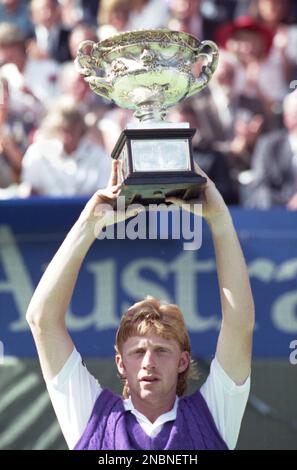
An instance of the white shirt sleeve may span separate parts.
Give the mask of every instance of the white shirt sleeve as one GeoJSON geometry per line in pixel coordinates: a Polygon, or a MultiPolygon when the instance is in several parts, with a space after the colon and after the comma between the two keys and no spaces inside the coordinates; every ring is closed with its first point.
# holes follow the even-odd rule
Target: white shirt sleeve
{"type": "Polygon", "coordinates": [[[202,386],[200,391],[208,406],[220,434],[226,443],[229,449],[234,449],[236,445],[244,412],[248,399],[250,388],[250,375],[243,385],[236,385],[230,377],[226,373],[215,356],[212,362],[209,375],[206,381],[202,386]]]}
{"type": "Polygon", "coordinates": [[[69,448],[72,449],[77,443],[84,431],[91,414],[97,398],[102,390],[100,385],[97,380],[93,377],[84,364],[78,350],[74,349],[61,370],[56,377],[46,382],[49,395],[63,434],[69,448]]]}
{"type": "Polygon", "coordinates": [[[40,183],[43,172],[41,166],[40,160],[38,152],[38,145],[35,143],[29,146],[23,158],[22,165],[22,181],[30,185],[35,191],[40,191],[40,187],[42,187],[42,183],[40,183]]]}

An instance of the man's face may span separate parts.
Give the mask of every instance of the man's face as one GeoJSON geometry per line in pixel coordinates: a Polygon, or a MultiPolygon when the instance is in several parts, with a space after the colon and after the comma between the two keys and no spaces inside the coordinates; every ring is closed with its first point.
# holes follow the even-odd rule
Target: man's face
{"type": "Polygon", "coordinates": [[[281,0],[283,1],[275,0],[258,0],[258,4],[259,12],[262,18],[267,21],[273,23],[277,23],[284,19],[288,12],[289,8],[289,4],[287,0],[281,0]]]}
{"type": "Polygon", "coordinates": [[[116,356],[116,361],[119,373],[127,379],[133,404],[137,408],[138,403],[144,402],[154,404],[161,402],[166,403],[173,403],[176,395],[176,390],[178,374],[186,370],[190,361],[188,352],[180,350],[178,343],[174,339],[167,340],[155,334],[148,334],[144,336],[132,336],[124,343],[122,354],[116,356]]]}
{"type": "Polygon", "coordinates": [[[232,38],[227,43],[227,48],[236,55],[240,62],[244,64],[250,63],[248,61],[261,59],[265,54],[265,45],[264,40],[260,32],[244,29],[235,32],[232,38]]]}
{"type": "Polygon", "coordinates": [[[49,29],[59,21],[60,17],[60,11],[57,5],[51,0],[34,0],[31,6],[32,17],[33,23],[38,25],[42,25],[49,29]]]}
{"type": "Polygon", "coordinates": [[[201,0],[171,0],[169,4],[170,5],[170,9],[173,16],[181,20],[190,19],[194,16],[198,14],[199,15],[201,0]]]}
{"type": "Polygon", "coordinates": [[[62,127],[59,130],[58,135],[63,144],[64,151],[66,154],[70,154],[74,152],[77,148],[82,137],[83,133],[83,129],[81,124],[79,123],[78,123],[74,125],[70,127],[71,126],[66,126],[62,127]]]}

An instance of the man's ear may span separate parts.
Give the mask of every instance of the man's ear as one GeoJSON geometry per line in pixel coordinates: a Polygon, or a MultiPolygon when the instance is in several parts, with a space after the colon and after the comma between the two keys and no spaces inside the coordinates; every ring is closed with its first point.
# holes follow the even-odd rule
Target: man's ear
{"type": "Polygon", "coordinates": [[[125,378],[125,369],[122,358],[121,354],[117,353],[115,357],[115,360],[118,371],[121,377],[125,378]]]}
{"type": "Polygon", "coordinates": [[[181,354],[179,362],[178,371],[180,373],[184,372],[188,367],[190,362],[190,356],[188,351],[183,351],[181,354]]]}

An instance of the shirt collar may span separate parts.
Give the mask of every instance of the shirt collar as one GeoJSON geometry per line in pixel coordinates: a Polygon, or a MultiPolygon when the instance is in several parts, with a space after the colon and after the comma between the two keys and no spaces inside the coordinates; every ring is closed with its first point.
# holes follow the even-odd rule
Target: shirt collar
{"type": "Polygon", "coordinates": [[[154,428],[163,424],[169,421],[175,420],[176,419],[177,409],[179,399],[176,395],[176,398],[173,406],[171,410],[159,416],[155,422],[151,423],[146,416],[139,412],[134,406],[131,397],[122,401],[125,409],[125,411],[131,411],[132,415],[133,413],[137,419],[142,422],[148,424],[154,428]]]}

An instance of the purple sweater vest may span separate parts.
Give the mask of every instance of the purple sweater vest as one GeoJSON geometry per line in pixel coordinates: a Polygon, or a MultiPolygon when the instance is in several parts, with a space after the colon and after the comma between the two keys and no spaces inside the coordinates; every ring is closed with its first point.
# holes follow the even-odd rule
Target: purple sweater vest
{"type": "Polygon", "coordinates": [[[207,450],[227,450],[227,446],[219,434],[205,401],[199,391],[190,396],[179,398],[176,420],[165,423],[157,436],[151,438],[143,430],[132,413],[125,411],[121,397],[114,394],[109,389],[104,389],[99,396],[95,404],[87,426],[82,436],[73,450],[207,450]]]}

